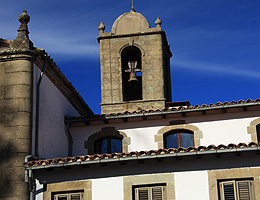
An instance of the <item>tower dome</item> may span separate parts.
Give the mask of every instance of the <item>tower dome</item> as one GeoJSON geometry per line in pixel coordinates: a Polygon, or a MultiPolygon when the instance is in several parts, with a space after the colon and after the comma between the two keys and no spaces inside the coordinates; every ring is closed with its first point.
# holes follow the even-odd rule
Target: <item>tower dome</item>
{"type": "Polygon", "coordinates": [[[141,14],[132,10],[130,12],[122,14],[122,15],[117,18],[112,27],[111,33],[118,35],[119,34],[124,34],[139,33],[146,32],[150,27],[149,23],[145,17],[141,14]]]}

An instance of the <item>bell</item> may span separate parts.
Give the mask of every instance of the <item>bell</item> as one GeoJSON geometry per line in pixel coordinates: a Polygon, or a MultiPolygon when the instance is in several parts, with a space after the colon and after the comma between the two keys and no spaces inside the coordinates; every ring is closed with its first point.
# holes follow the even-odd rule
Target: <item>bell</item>
{"type": "Polygon", "coordinates": [[[128,82],[133,81],[138,81],[138,79],[136,77],[136,73],[135,72],[131,72],[130,75],[128,82]]]}

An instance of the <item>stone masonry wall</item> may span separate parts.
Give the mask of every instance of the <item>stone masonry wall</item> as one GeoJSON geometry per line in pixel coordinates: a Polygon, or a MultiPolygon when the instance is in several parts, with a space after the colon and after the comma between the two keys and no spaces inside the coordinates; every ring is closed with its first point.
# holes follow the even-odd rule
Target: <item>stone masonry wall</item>
{"type": "Polygon", "coordinates": [[[31,153],[31,119],[32,111],[31,107],[32,93],[32,63],[28,60],[30,56],[18,54],[20,55],[4,56],[0,56],[0,200],[24,200],[28,199],[28,186],[24,179],[24,168],[23,164],[25,156],[31,153]]]}
{"type": "MultiPolygon", "coordinates": [[[[101,113],[108,113],[111,109],[113,112],[113,105],[106,105],[109,104],[123,103],[122,84],[122,78],[121,53],[125,47],[133,45],[137,47],[141,50],[142,54],[142,71],[143,95],[144,105],[140,102],[134,106],[136,104],[132,104],[129,106],[118,106],[119,110],[114,110],[114,112],[124,112],[126,108],[133,110],[143,109],[148,107],[147,101],[152,100],[156,100],[161,101],[165,99],[164,89],[163,60],[163,51],[162,36],[159,32],[158,34],[145,35],[129,36],[120,37],[103,39],[100,42],[101,75],[101,84],[102,96],[101,113]]],[[[164,108],[165,103],[158,102],[156,105],[153,101],[153,105],[159,107],[149,108],[151,109],[164,108]]],[[[125,104],[129,104],[126,101],[125,104]]]]}

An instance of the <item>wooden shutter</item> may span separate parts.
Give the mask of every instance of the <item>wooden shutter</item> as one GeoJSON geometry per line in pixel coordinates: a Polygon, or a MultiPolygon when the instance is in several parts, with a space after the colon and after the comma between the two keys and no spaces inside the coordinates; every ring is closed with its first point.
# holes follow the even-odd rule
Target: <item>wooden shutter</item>
{"type": "Polygon", "coordinates": [[[151,192],[152,200],[164,200],[164,190],[165,190],[164,186],[158,186],[154,187],[151,187],[151,192]]]}
{"type": "Polygon", "coordinates": [[[69,194],[59,194],[54,196],[54,199],[57,200],[83,200],[83,193],[71,193],[69,194]]]}
{"type": "Polygon", "coordinates": [[[55,200],[68,200],[68,195],[64,194],[65,195],[55,195],[55,200]]]}
{"type": "Polygon", "coordinates": [[[235,185],[235,181],[227,181],[225,182],[221,182],[220,185],[220,192],[221,200],[237,200],[236,196],[235,185]]]}
{"type": "Polygon", "coordinates": [[[144,187],[136,188],[135,191],[135,200],[165,200],[165,186],[153,186],[151,187],[144,187]]]}
{"type": "Polygon", "coordinates": [[[238,196],[238,200],[253,200],[254,195],[253,194],[253,182],[249,180],[244,180],[246,181],[237,181],[236,183],[238,196]]]}
{"type": "Polygon", "coordinates": [[[135,191],[135,200],[150,200],[149,197],[149,189],[148,187],[145,187],[141,188],[136,188],[135,191]]]}
{"type": "Polygon", "coordinates": [[[221,200],[254,200],[254,195],[253,182],[252,180],[248,180],[238,181],[233,180],[233,181],[220,182],[220,192],[221,200]]]}

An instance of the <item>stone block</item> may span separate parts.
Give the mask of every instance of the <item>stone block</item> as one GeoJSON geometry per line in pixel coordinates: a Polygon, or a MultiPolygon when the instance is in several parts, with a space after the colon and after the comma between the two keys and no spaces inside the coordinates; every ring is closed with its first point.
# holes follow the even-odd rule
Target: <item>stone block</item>
{"type": "Polygon", "coordinates": [[[19,179],[19,177],[17,175],[17,170],[19,171],[20,169],[16,167],[11,167],[7,168],[2,168],[2,173],[4,177],[4,180],[8,180],[14,182],[14,181],[18,181],[19,179]]]}
{"type": "Polygon", "coordinates": [[[19,100],[17,99],[9,99],[5,100],[0,100],[0,112],[7,113],[18,112],[18,110],[19,100]]]}
{"type": "Polygon", "coordinates": [[[16,183],[12,181],[7,179],[6,177],[3,177],[2,182],[0,184],[0,189],[1,187],[0,194],[1,200],[5,199],[5,200],[9,199],[7,200],[14,200],[15,184],[16,183]],[[6,197],[10,197],[11,198],[6,198],[6,197]]]}
{"type": "Polygon", "coordinates": [[[6,68],[6,73],[21,72],[31,72],[32,70],[32,63],[30,61],[22,60],[14,60],[16,61],[11,61],[7,63],[6,68]]]}
{"type": "MultiPolygon", "coordinates": [[[[0,167],[1,169],[5,168],[9,169],[8,168],[17,166],[17,158],[16,153],[12,152],[10,152],[2,151],[2,147],[3,148],[1,145],[0,162],[0,167]]],[[[3,171],[2,173],[2,177],[4,177],[3,171]]],[[[14,149],[15,151],[15,148],[14,149]]]]}
{"type": "Polygon", "coordinates": [[[9,73],[5,74],[5,85],[30,85],[31,83],[32,77],[32,73],[30,72],[16,72],[14,73],[9,73]]]}
{"type": "Polygon", "coordinates": [[[17,126],[16,128],[17,132],[16,133],[17,139],[31,139],[31,128],[28,126],[17,126]]]}
{"type": "Polygon", "coordinates": [[[30,120],[31,114],[26,112],[19,112],[17,113],[6,113],[4,116],[4,120],[5,126],[30,126],[30,120]]]}
{"type": "Polygon", "coordinates": [[[31,140],[21,139],[17,139],[16,142],[16,152],[23,153],[29,153],[31,149],[31,140]]]}
{"type": "Polygon", "coordinates": [[[0,86],[0,100],[3,99],[4,99],[4,86],[0,86]]]}
{"type": "Polygon", "coordinates": [[[17,127],[13,126],[15,127],[5,127],[2,129],[1,130],[1,140],[4,141],[11,140],[15,140],[17,135],[17,127]]]}
{"type": "Polygon", "coordinates": [[[19,102],[19,112],[31,112],[31,99],[21,99],[20,97],[19,102]]]}
{"type": "Polygon", "coordinates": [[[27,99],[31,98],[31,86],[29,85],[9,85],[4,87],[5,99],[20,98],[29,98],[27,99]]]}

